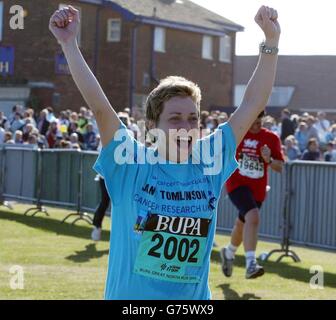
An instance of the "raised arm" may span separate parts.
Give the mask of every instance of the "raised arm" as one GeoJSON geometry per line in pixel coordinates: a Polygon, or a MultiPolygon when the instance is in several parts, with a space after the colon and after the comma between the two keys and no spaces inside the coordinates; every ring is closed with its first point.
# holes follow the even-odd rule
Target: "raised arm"
{"type": "MultiPolygon", "coordinates": [[[[242,103],[229,120],[230,123],[236,138],[237,145],[239,144],[252,124],[261,112],[265,108],[271,93],[275,78],[277,62],[278,58],[277,54],[267,54],[261,53],[259,59],[258,64],[247,86],[242,103]]],[[[268,47],[278,47],[281,29],[277,19],[278,15],[276,10],[263,6],[259,10],[255,18],[256,23],[258,24],[265,34],[265,45],[268,47]]]]}
{"type": "Polygon", "coordinates": [[[110,104],[100,85],[84,59],[78,47],[77,40],[76,40],[79,30],[79,26],[80,22],[79,17],[79,11],[71,6],[55,11],[50,20],[49,27],[50,30],[61,45],[69,66],[71,74],[75,82],[87,104],[93,112],[97,122],[103,146],[107,144],[112,139],[120,124],[120,120],[118,118],[116,113],[110,104]]]}

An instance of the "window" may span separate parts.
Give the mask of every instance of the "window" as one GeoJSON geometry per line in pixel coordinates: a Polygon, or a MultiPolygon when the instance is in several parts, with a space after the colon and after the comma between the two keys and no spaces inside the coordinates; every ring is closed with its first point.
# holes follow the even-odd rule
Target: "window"
{"type": "MultiPolygon", "coordinates": [[[[83,23],[80,23],[79,32],[77,37],[77,41],[79,46],[81,45],[81,24],[83,23]]],[[[76,6],[74,6],[78,11],[79,9],[79,17],[81,21],[81,11],[80,7],[76,6]]],[[[67,4],[59,4],[59,9],[61,9],[68,6],[67,4]]]]}
{"type": "Polygon", "coordinates": [[[149,74],[145,72],[143,74],[143,79],[142,83],[143,87],[148,87],[146,88],[150,87],[151,83],[151,78],[149,74]]]}
{"type": "Polygon", "coordinates": [[[2,41],[3,31],[3,1],[0,1],[0,41],[2,41]]]}
{"type": "Polygon", "coordinates": [[[213,58],[213,38],[210,36],[203,36],[202,51],[202,58],[212,60],[213,58]]]}
{"type": "Polygon", "coordinates": [[[234,92],[234,105],[235,107],[239,107],[241,105],[244,95],[246,89],[246,85],[235,85],[234,92]]]}
{"type": "Polygon", "coordinates": [[[269,102],[268,100],[268,105],[273,106],[283,107],[287,107],[289,104],[291,100],[294,93],[295,89],[294,87],[273,87],[272,93],[269,102]]]}
{"type": "Polygon", "coordinates": [[[154,51],[159,52],[165,52],[165,43],[166,33],[164,28],[159,27],[155,27],[154,34],[154,51]]]}
{"type": "MultiPolygon", "coordinates": [[[[289,104],[292,98],[296,88],[288,86],[289,87],[274,86],[276,87],[273,87],[271,95],[267,104],[267,106],[276,107],[287,107],[289,104]]],[[[245,93],[246,87],[246,85],[236,85],[235,87],[234,102],[234,106],[238,107],[241,103],[243,99],[245,93]]]]}
{"type": "Polygon", "coordinates": [[[145,106],[147,98],[147,95],[142,94],[138,94],[136,93],[134,94],[133,95],[133,105],[132,109],[135,109],[133,108],[137,107],[142,111],[146,110],[145,109],[145,106]]]}
{"type": "Polygon", "coordinates": [[[232,50],[231,41],[231,37],[229,36],[223,36],[225,37],[220,37],[220,45],[219,60],[222,62],[231,63],[232,50]]]}
{"type": "Polygon", "coordinates": [[[107,41],[110,42],[120,42],[121,38],[121,19],[108,19],[107,36],[107,41]]]}

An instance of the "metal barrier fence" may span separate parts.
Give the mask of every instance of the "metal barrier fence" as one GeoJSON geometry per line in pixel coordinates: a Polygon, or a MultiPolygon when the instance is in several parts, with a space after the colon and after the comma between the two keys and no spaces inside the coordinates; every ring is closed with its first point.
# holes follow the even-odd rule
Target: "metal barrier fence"
{"type": "Polygon", "coordinates": [[[7,146],[2,149],[3,159],[3,175],[2,179],[3,183],[3,195],[5,198],[29,201],[34,199],[35,195],[37,155],[37,151],[26,148],[20,148],[13,146],[7,146]]]}
{"type": "Polygon", "coordinates": [[[97,205],[99,200],[100,194],[98,183],[94,182],[96,176],[96,172],[92,168],[97,158],[98,154],[97,152],[84,151],[86,152],[82,152],[83,173],[85,173],[82,180],[82,199],[81,208],[86,211],[93,211],[97,205]]]}
{"type": "Polygon", "coordinates": [[[50,205],[75,210],[80,214],[86,212],[94,212],[100,200],[100,194],[99,185],[95,180],[96,174],[92,168],[94,162],[98,156],[98,152],[82,152],[71,150],[60,150],[52,149],[40,150],[28,148],[20,148],[16,146],[8,145],[0,145],[0,205],[4,199],[13,200],[17,200],[29,202],[36,204],[36,213],[42,210],[42,205],[50,205]]]}
{"type": "Polygon", "coordinates": [[[293,162],[290,167],[289,181],[290,195],[288,203],[288,209],[290,213],[290,224],[292,227],[290,235],[292,242],[331,249],[336,249],[336,168],[335,164],[308,162],[293,162]]]}
{"type": "MultiPolygon", "coordinates": [[[[260,235],[273,240],[289,241],[295,244],[303,244],[321,248],[336,249],[336,164],[331,164],[316,162],[304,162],[300,161],[285,164],[285,173],[281,174],[270,172],[269,184],[271,188],[261,211],[261,218],[260,235]]],[[[100,200],[99,184],[94,181],[96,174],[92,168],[98,154],[97,152],[83,152],[68,150],[34,150],[0,145],[0,205],[6,199],[13,199],[27,201],[40,205],[54,205],[77,210],[77,213],[94,211],[100,200]]],[[[218,231],[231,231],[237,216],[236,210],[229,200],[224,188],[219,201],[217,227],[218,231]]]]}
{"type": "MultiPolygon", "coordinates": [[[[260,235],[270,239],[282,239],[282,242],[287,236],[290,243],[335,250],[336,248],[336,164],[323,162],[301,161],[295,161],[286,164],[283,174],[270,172],[269,183],[271,188],[261,210],[261,216],[260,235]]],[[[237,211],[231,203],[226,194],[224,187],[219,205],[218,216],[218,230],[225,231],[231,231],[237,216],[237,211]]]]}
{"type": "Polygon", "coordinates": [[[2,145],[0,145],[0,203],[1,205],[4,201],[3,195],[4,191],[3,188],[4,190],[3,176],[4,178],[4,163],[5,155],[4,146],[2,145]]]}
{"type": "Polygon", "coordinates": [[[81,153],[77,151],[50,149],[39,151],[41,159],[42,167],[40,174],[41,176],[41,200],[43,204],[48,204],[60,206],[67,208],[76,208],[78,199],[77,198],[79,191],[79,184],[78,179],[82,178],[79,175],[81,157],[81,153]]]}
{"type": "MultiPolygon", "coordinates": [[[[261,212],[260,235],[272,239],[277,240],[281,238],[281,233],[282,217],[284,208],[285,186],[285,178],[283,174],[272,172],[270,172],[269,182],[270,190],[267,195],[266,201],[263,204],[261,212]]],[[[219,203],[218,210],[217,229],[220,231],[231,231],[237,217],[237,210],[230,201],[226,192],[225,187],[223,187],[222,194],[219,203]]]]}

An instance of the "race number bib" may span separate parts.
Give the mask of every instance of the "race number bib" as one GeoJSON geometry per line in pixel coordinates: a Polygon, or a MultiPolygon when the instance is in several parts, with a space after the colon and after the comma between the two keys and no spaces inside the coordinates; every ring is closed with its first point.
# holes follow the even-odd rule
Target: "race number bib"
{"type": "Polygon", "coordinates": [[[134,272],[141,275],[167,281],[189,283],[200,283],[200,274],[205,254],[209,227],[211,220],[209,219],[186,217],[176,217],[154,214],[150,214],[147,219],[140,242],[134,268],[134,272]]]}
{"type": "Polygon", "coordinates": [[[263,177],[264,175],[264,163],[257,158],[248,156],[249,155],[243,154],[242,153],[242,158],[239,159],[239,171],[240,175],[253,179],[259,179],[263,177]]]}

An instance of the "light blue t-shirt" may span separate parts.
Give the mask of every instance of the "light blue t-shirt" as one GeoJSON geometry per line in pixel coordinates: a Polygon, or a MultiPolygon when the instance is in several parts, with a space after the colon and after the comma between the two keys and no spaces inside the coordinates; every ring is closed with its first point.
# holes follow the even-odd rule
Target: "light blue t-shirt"
{"type": "Polygon", "coordinates": [[[218,201],[223,185],[237,167],[235,138],[229,124],[223,124],[211,135],[198,141],[193,152],[194,159],[201,160],[193,164],[191,158],[183,164],[169,163],[149,164],[138,156],[144,153],[150,157],[155,157],[155,150],[145,147],[127,134],[125,126],[121,125],[119,132],[123,133],[123,140],[117,134],[102,150],[94,166],[95,170],[105,178],[106,186],[112,202],[112,220],[108,269],[105,292],[105,299],[120,299],[131,300],[135,299],[168,300],[205,300],[211,298],[208,282],[210,258],[216,226],[216,214],[218,201]],[[212,166],[200,157],[201,151],[211,149],[210,155],[221,158],[221,171],[213,176],[204,170],[212,166]],[[120,148],[127,143],[128,148],[120,154],[120,148]],[[127,158],[130,163],[120,164],[121,159],[127,158]],[[214,145],[215,141],[221,146],[219,152],[214,145]]]}

